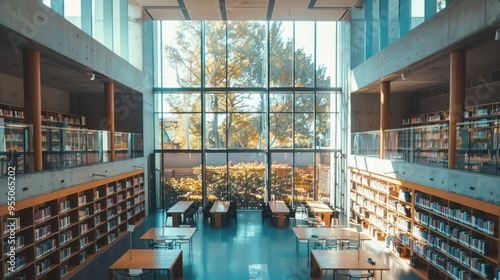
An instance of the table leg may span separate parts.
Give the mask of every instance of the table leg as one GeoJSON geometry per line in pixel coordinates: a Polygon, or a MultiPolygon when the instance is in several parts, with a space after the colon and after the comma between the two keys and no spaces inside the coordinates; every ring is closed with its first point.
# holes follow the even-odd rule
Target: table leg
{"type": "Polygon", "coordinates": [[[278,226],[279,228],[283,228],[284,226],[284,215],[283,213],[279,213],[278,216],[278,226]]]}
{"type": "Polygon", "coordinates": [[[174,227],[178,227],[179,225],[179,214],[175,213],[173,213],[172,216],[172,226],[174,227]]]}

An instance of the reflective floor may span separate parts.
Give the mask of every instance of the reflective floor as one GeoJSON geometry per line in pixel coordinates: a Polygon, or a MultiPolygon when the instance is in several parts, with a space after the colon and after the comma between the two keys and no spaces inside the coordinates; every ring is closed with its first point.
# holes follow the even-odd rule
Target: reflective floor
{"type": "MultiPolygon", "coordinates": [[[[294,233],[289,226],[281,230],[271,225],[269,220],[262,222],[261,212],[256,210],[242,210],[238,212],[237,223],[233,218],[222,228],[213,228],[207,221],[203,221],[201,214],[198,220],[192,224],[198,228],[193,237],[193,251],[189,253],[188,245],[183,245],[183,265],[184,279],[220,280],[225,279],[249,279],[249,264],[267,264],[270,279],[276,280],[309,279],[309,270],[306,245],[301,245],[297,253],[294,233]]],[[[422,279],[409,269],[407,264],[397,259],[376,241],[363,242],[363,249],[370,249],[390,263],[391,270],[383,272],[383,279],[422,279]]],[[[161,212],[152,214],[141,227],[143,232],[151,226],[159,226],[165,224],[165,214],[161,212]]],[[[147,248],[148,242],[139,240],[136,233],[133,248],[147,248]]],[[[300,224],[306,222],[298,218],[296,223],[300,224]]],[[[327,279],[333,279],[331,272],[327,279]]],[[[377,272],[376,279],[381,277],[377,272]]]]}

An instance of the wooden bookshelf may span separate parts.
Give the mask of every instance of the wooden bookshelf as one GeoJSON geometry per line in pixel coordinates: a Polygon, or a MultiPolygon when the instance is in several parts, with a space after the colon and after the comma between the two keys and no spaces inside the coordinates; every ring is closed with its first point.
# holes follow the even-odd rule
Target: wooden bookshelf
{"type": "Polygon", "coordinates": [[[16,201],[15,208],[15,215],[10,217],[7,205],[0,206],[2,228],[1,235],[1,256],[0,279],[67,279],[119,239],[126,235],[128,224],[137,225],[145,219],[145,201],[144,170],[139,170],[69,188],[21,201],[16,201]],[[10,272],[8,261],[12,250],[15,254],[14,260],[16,265],[14,272],[10,272]],[[12,231],[7,228],[7,224],[13,216],[15,226],[12,231]],[[113,193],[105,192],[110,186],[114,189],[113,193]],[[113,203],[107,204],[108,199],[113,199],[113,203]]]}
{"type": "Polygon", "coordinates": [[[380,240],[385,240],[387,247],[397,256],[408,259],[415,271],[425,279],[493,279],[495,270],[500,267],[500,243],[498,238],[500,206],[417,184],[394,179],[357,169],[351,169],[350,190],[350,219],[363,225],[374,237],[380,240]]]}
{"type": "MultiPolygon", "coordinates": [[[[57,123],[67,123],[71,127],[79,128],[83,128],[87,127],[87,117],[73,114],[54,111],[46,110],[42,110],[41,117],[43,125],[53,125],[57,123]]],[[[24,109],[22,106],[0,103],[0,118],[16,122],[24,122],[25,112],[24,114],[24,109]]]]}

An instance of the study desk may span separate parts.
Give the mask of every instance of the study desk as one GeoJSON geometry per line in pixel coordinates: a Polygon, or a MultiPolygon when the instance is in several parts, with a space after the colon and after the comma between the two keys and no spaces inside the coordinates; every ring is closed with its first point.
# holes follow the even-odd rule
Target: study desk
{"type": "Polygon", "coordinates": [[[230,205],[230,201],[215,201],[210,211],[210,212],[214,218],[214,227],[217,227],[215,228],[221,227],[222,223],[222,215],[228,214],[227,213],[230,205]]]}
{"type": "Polygon", "coordinates": [[[326,278],[323,275],[326,270],[333,270],[335,276],[335,271],[340,270],[380,270],[380,279],[382,279],[382,270],[390,270],[389,265],[375,255],[372,251],[366,250],[311,250],[310,275],[310,280],[321,280],[326,278]],[[365,258],[372,258],[375,262],[375,264],[371,264],[366,261],[365,258]]]}
{"type": "Polygon", "coordinates": [[[179,219],[180,215],[184,214],[189,207],[193,204],[193,201],[179,201],[167,211],[167,214],[170,214],[172,217],[172,226],[174,227],[178,227],[179,225],[179,219]]]}
{"type": "Polygon", "coordinates": [[[277,214],[278,218],[278,227],[283,228],[285,225],[285,215],[289,214],[291,212],[290,211],[287,205],[282,201],[269,201],[268,203],[272,213],[277,214]]]}
{"type": "Polygon", "coordinates": [[[183,279],[182,250],[159,250],[137,249],[133,249],[129,250],[116,261],[109,269],[109,279],[117,279],[115,274],[116,270],[134,269],[153,270],[156,275],[156,270],[167,270],[167,279],[183,279]]]}
{"type": "Polygon", "coordinates": [[[307,203],[312,211],[317,215],[321,217],[327,227],[331,227],[331,216],[333,212],[333,211],[329,206],[324,203],[320,201],[308,201],[307,203]]]}
{"type": "MultiPolygon", "coordinates": [[[[355,228],[326,228],[306,227],[308,228],[293,227],[292,229],[296,237],[296,250],[298,251],[299,240],[310,240],[313,234],[317,236],[319,240],[324,240],[330,238],[340,240],[357,240],[359,236],[360,242],[364,240],[371,240],[371,237],[364,233],[358,233],[355,228]]],[[[361,248],[361,242],[360,245],[361,248]]]]}
{"type": "Polygon", "coordinates": [[[151,228],[145,233],[140,237],[140,240],[175,240],[173,241],[180,240],[189,240],[189,248],[191,252],[192,237],[194,233],[197,229],[196,227],[183,228],[179,227],[163,227],[161,228],[151,228]]]}

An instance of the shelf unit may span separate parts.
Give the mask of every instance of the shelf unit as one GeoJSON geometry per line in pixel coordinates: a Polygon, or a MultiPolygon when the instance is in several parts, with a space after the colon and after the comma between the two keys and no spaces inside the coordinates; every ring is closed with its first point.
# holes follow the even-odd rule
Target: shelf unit
{"type": "MultiPolygon", "coordinates": [[[[59,123],[67,123],[71,127],[85,128],[87,124],[87,120],[85,116],[83,116],[67,113],[46,110],[42,110],[41,115],[42,123],[46,125],[53,125],[59,123]]],[[[22,106],[0,103],[0,118],[4,118],[15,122],[24,122],[25,112],[24,114],[24,109],[22,106]]]]}
{"type": "Polygon", "coordinates": [[[350,192],[350,219],[361,224],[377,239],[384,240],[391,251],[401,258],[407,258],[417,273],[425,279],[493,279],[495,269],[500,268],[500,243],[498,238],[500,206],[424,186],[398,180],[356,169],[351,169],[350,192]]]}
{"type": "Polygon", "coordinates": [[[67,279],[87,263],[109,247],[117,240],[125,235],[129,224],[137,225],[145,219],[145,201],[144,170],[139,170],[92,182],[17,202],[15,206],[16,210],[14,216],[10,217],[7,205],[0,207],[2,226],[0,279],[67,279]],[[14,272],[10,271],[9,256],[12,252],[16,253],[14,259],[16,264],[14,272]],[[16,217],[14,230],[10,230],[7,226],[12,217],[16,217]],[[14,241],[9,241],[12,234],[14,241]],[[114,192],[107,192],[112,188],[114,192]],[[108,204],[110,200],[114,201],[108,204]]]}

